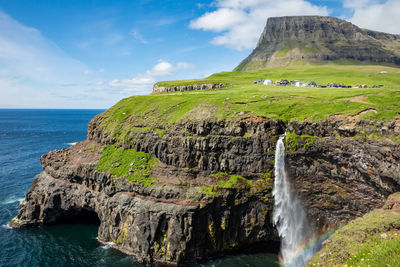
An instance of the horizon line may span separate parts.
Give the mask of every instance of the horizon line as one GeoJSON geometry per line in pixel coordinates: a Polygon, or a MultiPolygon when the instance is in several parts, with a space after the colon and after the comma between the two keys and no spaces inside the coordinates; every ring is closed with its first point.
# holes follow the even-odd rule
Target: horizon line
{"type": "Polygon", "coordinates": [[[6,108],[0,107],[0,110],[106,110],[109,108],[6,108]]]}

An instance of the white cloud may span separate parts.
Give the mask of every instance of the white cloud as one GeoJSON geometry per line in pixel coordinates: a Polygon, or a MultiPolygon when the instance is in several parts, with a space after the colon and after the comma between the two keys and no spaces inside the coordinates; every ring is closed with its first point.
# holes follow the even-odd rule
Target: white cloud
{"type": "Polygon", "coordinates": [[[109,82],[109,86],[112,88],[117,89],[118,92],[123,94],[126,93],[132,94],[130,93],[137,93],[139,94],[148,93],[152,86],[155,81],[153,77],[146,75],[140,74],[138,74],[133,77],[128,79],[115,79],[109,82]]]}
{"type": "Polygon", "coordinates": [[[360,27],[380,31],[387,32],[395,34],[400,34],[400,0],[389,0],[385,1],[371,0],[344,0],[343,6],[352,10],[353,14],[348,20],[360,27]]]}
{"type": "Polygon", "coordinates": [[[171,64],[167,62],[163,61],[161,61],[155,65],[152,69],[147,71],[146,73],[150,76],[163,76],[172,74],[175,70],[175,67],[171,64]]]}
{"type": "Polygon", "coordinates": [[[324,6],[320,6],[314,5],[307,1],[303,0],[287,0],[283,1],[269,0],[217,0],[212,4],[217,8],[213,11],[207,12],[195,20],[191,21],[190,26],[193,29],[198,29],[206,31],[211,31],[221,33],[210,41],[212,44],[224,46],[238,50],[254,48],[260,35],[264,27],[268,17],[300,15],[329,15],[328,9],[324,6]]]}
{"type": "Polygon", "coordinates": [[[382,2],[381,0],[343,0],[343,7],[346,8],[352,8],[350,9],[357,8],[364,8],[373,5],[378,4],[382,2]]]}
{"type": "Polygon", "coordinates": [[[171,63],[161,60],[150,70],[146,71],[146,73],[150,76],[163,76],[170,75],[180,70],[185,70],[194,68],[194,65],[186,62],[178,62],[174,67],[171,63]]]}
{"type": "Polygon", "coordinates": [[[185,70],[189,69],[194,68],[194,65],[186,62],[179,62],[174,65],[165,61],[161,60],[149,70],[145,71],[144,73],[134,74],[129,78],[121,79],[115,79],[111,80],[108,84],[112,90],[116,90],[120,93],[125,94],[133,94],[131,93],[140,94],[146,94],[151,92],[153,84],[156,82],[157,77],[165,76],[169,76],[175,73],[180,70],[185,70]]]}
{"type": "Polygon", "coordinates": [[[130,35],[136,40],[144,44],[147,44],[148,43],[138,31],[139,30],[134,30],[136,29],[132,30],[131,29],[130,35]]]}
{"type": "Polygon", "coordinates": [[[240,9],[232,8],[220,8],[213,12],[208,12],[199,18],[191,22],[190,26],[195,29],[200,29],[218,32],[228,30],[233,27],[241,23],[246,20],[247,15],[245,11],[240,9]]]}

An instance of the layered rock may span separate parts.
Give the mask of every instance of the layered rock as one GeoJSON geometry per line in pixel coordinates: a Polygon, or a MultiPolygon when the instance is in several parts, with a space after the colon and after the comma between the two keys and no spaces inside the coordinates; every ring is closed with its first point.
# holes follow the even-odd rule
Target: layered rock
{"type": "Polygon", "coordinates": [[[99,115],[89,123],[88,140],[72,147],[44,155],[41,160],[44,171],[36,177],[25,199],[20,205],[20,214],[10,223],[14,227],[21,227],[62,222],[68,218],[93,221],[99,220],[99,242],[111,242],[115,248],[137,257],[139,261],[178,264],[198,261],[214,254],[238,249],[262,243],[271,244],[278,250],[279,241],[271,220],[272,209],[271,186],[266,182],[273,171],[275,144],[280,134],[287,132],[287,166],[301,198],[317,231],[325,231],[336,227],[377,207],[381,207],[389,194],[400,190],[400,143],[392,141],[392,137],[400,138],[400,121],[376,122],[361,121],[350,118],[337,120],[333,118],[317,123],[309,121],[285,123],[260,117],[246,118],[234,121],[215,121],[181,122],[165,128],[162,133],[145,125],[140,126],[124,122],[124,131],[115,129],[111,132],[104,123],[104,115],[99,115]],[[158,180],[148,187],[98,170],[98,163],[103,146],[116,144],[124,148],[146,152],[160,161],[150,175],[158,180]],[[219,186],[214,175],[222,172],[239,175],[251,182],[246,185],[219,186]],[[380,135],[380,139],[372,140],[364,138],[370,134],[380,135]]]}
{"type": "Polygon", "coordinates": [[[173,86],[168,87],[164,86],[160,86],[156,83],[153,87],[153,93],[161,93],[174,92],[181,91],[179,92],[198,90],[203,90],[218,89],[226,87],[228,85],[221,83],[213,83],[209,84],[193,84],[191,85],[173,86]]]}
{"type": "Polygon", "coordinates": [[[269,18],[255,49],[247,58],[243,60],[235,70],[242,71],[261,68],[269,66],[276,66],[285,65],[297,60],[320,61],[345,59],[371,63],[390,64],[400,65],[400,52],[398,48],[400,45],[400,36],[391,34],[362,29],[351,23],[337,18],[318,16],[293,16],[291,17],[279,17],[269,18]]]}
{"type": "MultiPolygon", "coordinates": [[[[70,222],[99,222],[98,240],[137,258],[138,262],[153,262],[175,264],[195,262],[222,251],[234,250],[268,241],[273,244],[278,244],[278,239],[271,224],[271,202],[266,196],[270,196],[268,191],[251,194],[235,189],[222,191],[220,195],[206,195],[199,186],[178,186],[171,183],[160,183],[150,186],[131,183],[123,178],[116,178],[96,170],[101,145],[86,140],[68,149],[50,152],[40,158],[44,171],[36,176],[31,188],[27,193],[25,200],[20,203],[20,214],[9,223],[14,228],[70,222]]],[[[161,163],[157,171],[159,179],[173,170],[161,163]]]]}

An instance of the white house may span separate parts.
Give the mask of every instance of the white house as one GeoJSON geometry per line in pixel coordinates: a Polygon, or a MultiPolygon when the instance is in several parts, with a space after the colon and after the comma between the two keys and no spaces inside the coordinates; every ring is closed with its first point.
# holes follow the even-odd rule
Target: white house
{"type": "Polygon", "coordinates": [[[264,81],[264,85],[273,85],[273,81],[269,79],[265,79],[264,81]]]}
{"type": "Polygon", "coordinates": [[[305,85],[305,83],[298,81],[296,81],[295,84],[296,87],[304,87],[305,85]]]}

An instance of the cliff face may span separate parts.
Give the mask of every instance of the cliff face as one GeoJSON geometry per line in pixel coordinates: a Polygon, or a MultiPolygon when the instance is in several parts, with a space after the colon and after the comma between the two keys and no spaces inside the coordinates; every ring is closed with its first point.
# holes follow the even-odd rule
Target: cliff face
{"type": "MultiPolygon", "coordinates": [[[[152,128],[135,125],[121,138],[122,132],[109,131],[103,123],[105,116],[99,115],[89,123],[88,140],[70,148],[51,152],[41,158],[43,172],[37,176],[20,207],[20,214],[10,223],[14,228],[69,221],[98,221],[100,225],[98,236],[100,242],[112,242],[113,247],[137,257],[139,261],[178,264],[198,261],[216,253],[238,249],[261,243],[279,250],[279,240],[271,219],[273,201],[271,193],[275,145],[279,135],[288,131],[286,139],[288,169],[316,230],[321,232],[334,228],[383,204],[389,194],[400,190],[400,143],[393,142],[389,137],[400,137],[400,121],[376,122],[356,121],[350,118],[343,120],[328,119],[319,123],[303,122],[286,124],[260,117],[254,117],[230,122],[222,121],[179,122],[161,133],[152,128]],[[157,181],[150,185],[130,182],[123,178],[118,178],[98,169],[103,147],[116,144],[127,150],[143,151],[160,160],[150,174],[157,181]],[[362,137],[371,134],[381,135],[381,139],[371,140],[362,137]]],[[[114,162],[112,166],[119,166],[120,162],[114,162]]]]}
{"type": "Polygon", "coordinates": [[[263,201],[253,195],[246,198],[243,193],[232,190],[218,197],[211,197],[190,188],[165,183],[161,186],[144,186],[128,182],[124,179],[114,179],[107,174],[96,171],[98,155],[98,150],[92,151],[94,143],[87,140],[71,148],[51,152],[41,158],[44,171],[36,177],[24,200],[20,205],[20,214],[10,223],[14,227],[23,227],[44,224],[51,224],[63,222],[100,222],[98,240],[104,243],[112,242],[112,246],[128,254],[135,255],[140,262],[155,262],[175,264],[185,262],[194,262],[219,251],[238,248],[246,244],[250,244],[265,240],[277,241],[270,223],[271,206],[269,201],[263,201]]]}
{"type": "Polygon", "coordinates": [[[400,36],[391,34],[362,29],[346,21],[337,18],[317,16],[294,16],[292,17],[283,17],[269,18],[256,47],[250,55],[240,63],[240,65],[234,70],[241,71],[263,68],[269,66],[280,66],[288,64],[293,61],[304,60],[315,62],[319,62],[327,60],[337,60],[341,59],[350,60],[363,61],[371,63],[392,64],[400,65],[400,36]]]}
{"type": "Polygon", "coordinates": [[[226,84],[218,83],[213,83],[209,84],[196,84],[190,85],[174,86],[168,87],[164,86],[160,86],[156,84],[154,84],[153,89],[153,93],[158,93],[175,92],[179,91],[180,92],[198,90],[202,90],[219,89],[223,88],[227,86],[226,84]]]}

